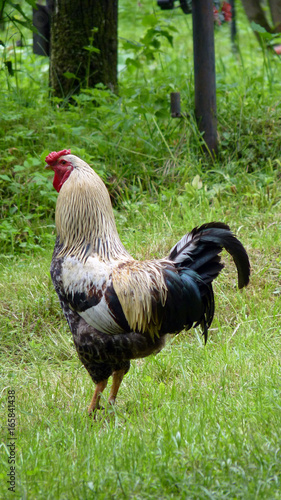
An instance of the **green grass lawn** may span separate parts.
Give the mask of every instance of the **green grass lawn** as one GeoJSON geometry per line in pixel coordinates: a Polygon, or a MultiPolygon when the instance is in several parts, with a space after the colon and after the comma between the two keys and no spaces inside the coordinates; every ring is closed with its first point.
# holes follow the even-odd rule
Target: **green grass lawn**
{"type": "MultiPolygon", "coordinates": [[[[48,61],[31,55],[30,44],[10,53],[0,52],[1,69],[9,54],[21,69],[15,77],[0,71],[0,180],[1,202],[0,234],[1,352],[0,408],[1,428],[0,457],[0,498],[36,500],[180,499],[279,500],[281,488],[281,297],[281,196],[280,157],[281,143],[280,58],[259,46],[237,0],[239,51],[232,52],[229,25],[216,30],[216,58],[219,152],[215,160],[205,157],[193,114],[193,86],[191,18],[176,11],[161,12],[147,0],[133,6],[126,0],[120,0],[119,46],[120,94],[114,97],[107,89],[84,89],[74,105],[53,106],[48,99],[48,61]],[[247,249],[251,263],[251,281],[246,290],[238,291],[234,265],[227,254],[222,255],[226,266],[214,285],[216,306],[215,317],[206,347],[199,330],[184,332],[173,338],[157,356],[133,362],[123,382],[114,409],[107,406],[108,387],[101,402],[105,407],[93,421],[86,413],[95,386],[78,359],[49,276],[49,269],[55,237],[54,215],[56,194],[52,187],[50,174],[44,171],[44,158],[49,151],[69,148],[91,164],[102,177],[109,188],[122,241],[135,258],[164,257],[181,236],[198,224],[216,220],[228,223],[247,249]],[[8,492],[11,450],[8,446],[8,390],[15,391],[16,492],[8,492]],[[145,54],[123,38],[139,42],[155,25],[154,9],[161,29],[172,27],[173,49],[165,37],[158,37],[161,51],[149,45],[145,54]],[[169,92],[181,91],[183,109],[190,114],[185,120],[172,120],[169,115],[169,92]],[[126,60],[131,57],[138,59],[141,67],[136,69],[126,60]]],[[[16,37],[15,26],[9,26],[12,37],[16,37]]]]}
{"type": "MultiPolygon", "coordinates": [[[[199,331],[183,333],[173,339],[158,356],[134,362],[121,387],[116,408],[108,408],[104,397],[105,410],[100,412],[95,421],[88,418],[86,408],[93,393],[93,384],[78,359],[50,282],[48,270],[51,257],[51,248],[33,257],[4,258],[1,269],[2,323],[4,338],[2,345],[2,402],[1,406],[2,440],[7,444],[7,388],[16,390],[16,469],[17,481],[16,494],[7,495],[5,480],[8,456],[3,446],[1,456],[1,498],[60,499],[157,498],[272,499],[280,497],[280,428],[281,422],[280,399],[281,393],[280,376],[281,322],[280,299],[280,201],[271,212],[266,207],[258,212],[254,205],[243,203],[238,199],[211,211],[211,218],[229,221],[248,249],[252,266],[252,278],[249,287],[241,292],[236,288],[234,266],[225,255],[226,268],[215,284],[216,315],[206,347],[199,331]]],[[[178,209],[173,205],[165,213],[171,224],[144,204],[141,215],[131,207],[116,215],[122,239],[137,257],[165,254],[175,239],[192,225],[210,219],[207,207],[203,203],[195,208],[178,209]],[[125,218],[129,227],[134,227],[134,238],[129,235],[124,223],[125,218]]]]}

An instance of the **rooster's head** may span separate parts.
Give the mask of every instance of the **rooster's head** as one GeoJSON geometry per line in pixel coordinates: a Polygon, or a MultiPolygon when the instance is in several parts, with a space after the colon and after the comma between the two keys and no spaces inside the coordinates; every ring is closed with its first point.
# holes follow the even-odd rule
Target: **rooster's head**
{"type": "Polygon", "coordinates": [[[85,260],[91,253],[98,253],[100,257],[104,258],[110,254],[114,256],[125,250],[119,239],[116,227],[111,203],[108,191],[103,181],[87,163],[73,154],[67,149],[57,152],[52,152],[46,157],[47,169],[52,169],[54,173],[53,187],[59,192],[56,209],[56,225],[58,237],[62,247],[58,256],[74,255],[85,260]]]}
{"type": "Polygon", "coordinates": [[[81,167],[83,168],[83,163],[87,168],[87,164],[75,155],[71,155],[71,151],[66,149],[58,152],[52,152],[47,156],[45,160],[47,164],[45,168],[49,169],[54,171],[54,176],[53,185],[55,189],[59,192],[63,184],[67,180],[74,168],[81,167]]]}

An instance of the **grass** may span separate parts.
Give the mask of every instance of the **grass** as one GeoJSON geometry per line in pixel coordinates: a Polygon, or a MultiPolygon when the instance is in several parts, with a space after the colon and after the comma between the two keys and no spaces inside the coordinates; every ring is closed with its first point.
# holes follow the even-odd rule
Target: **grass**
{"type": "MultiPolygon", "coordinates": [[[[77,98],[77,106],[52,106],[48,100],[47,61],[31,55],[29,45],[11,52],[20,69],[16,79],[0,71],[0,109],[3,125],[0,132],[1,245],[0,270],[1,399],[0,498],[37,499],[201,499],[279,499],[281,486],[280,430],[281,426],[280,383],[281,318],[280,313],[281,182],[280,173],[280,59],[259,48],[238,1],[239,52],[232,52],[228,25],[216,31],[216,55],[219,155],[213,162],[201,153],[202,142],[193,119],[193,92],[191,19],[178,11],[156,13],[161,27],[177,26],[178,32],[172,30],[174,49],[165,37],[159,38],[161,52],[148,44],[137,51],[132,43],[126,44],[123,39],[140,41],[156,26],[149,0],[133,6],[124,0],[120,4],[119,42],[120,92],[118,98],[103,88],[86,90],[77,98]],[[215,285],[216,313],[208,342],[205,347],[199,331],[184,332],[171,340],[159,355],[142,360],[134,361],[122,384],[115,409],[106,406],[107,388],[103,402],[105,408],[94,421],[88,419],[86,409],[92,396],[93,384],[78,359],[49,277],[49,268],[55,236],[54,211],[56,197],[49,174],[43,171],[44,158],[49,151],[69,147],[93,165],[109,188],[122,241],[135,258],[163,257],[184,233],[200,223],[218,219],[229,224],[249,251],[252,273],[250,286],[242,292],[237,290],[234,263],[224,254],[226,266],[215,285]],[[8,457],[7,422],[8,414],[7,392],[10,388],[16,391],[16,493],[7,491],[8,457]],[[169,93],[172,89],[181,91],[183,109],[190,111],[190,116],[182,121],[169,118],[169,93]],[[127,61],[131,56],[141,63],[137,70],[127,61]]],[[[18,35],[9,26],[12,39],[18,35]]],[[[3,50],[1,64],[8,53],[3,50]]]]}
{"type": "MultiPolygon", "coordinates": [[[[217,309],[208,344],[204,347],[199,331],[184,333],[174,338],[158,356],[134,362],[121,387],[117,406],[113,409],[106,407],[106,394],[103,402],[106,408],[93,423],[87,416],[86,407],[92,397],[93,385],[77,358],[69,333],[50,283],[48,270],[52,249],[40,253],[35,259],[20,256],[10,262],[6,257],[1,271],[4,339],[2,345],[2,391],[1,420],[5,422],[7,415],[7,387],[16,389],[17,439],[17,493],[13,498],[87,499],[130,498],[209,498],[278,499],[280,490],[280,332],[280,266],[279,262],[280,234],[280,220],[266,208],[259,211],[252,205],[241,207],[238,200],[228,207],[224,205],[213,211],[212,217],[221,219],[226,209],[235,231],[239,222],[247,220],[247,225],[238,232],[250,254],[252,266],[252,279],[249,288],[241,293],[235,286],[235,273],[230,261],[225,257],[227,266],[215,286],[217,309]]],[[[171,215],[171,225],[146,205],[136,214],[132,207],[117,214],[119,229],[126,246],[139,257],[164,254],[184,228],[190,229],[190,219],[210,220],[206,208],[201,202],[199,215],[193,207],[186,208],[183,220],[181,210],[172,206],[167,216],[171,215]]],[[[7,470],[7,455],[2,447],[1,470],[7,470]]],[[[7,498],[5,484],[2,480],[3,497],[7,498]]],[[[6,430],[4,426],[2,439],[5,444],[6,430]]]]}

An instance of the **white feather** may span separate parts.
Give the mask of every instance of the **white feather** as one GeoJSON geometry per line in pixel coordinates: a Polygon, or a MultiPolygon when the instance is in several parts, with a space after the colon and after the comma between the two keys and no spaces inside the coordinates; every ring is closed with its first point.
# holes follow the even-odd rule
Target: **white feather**
{"type": "Polygon", "coordinates": [[[114,334],[122,333],[123,329],[116,323],[106,302],[104,295],[104,289],[111,281],[111,277],[113,264],[109,262],[106,263],[96,256],[94,257],[89,257],[85,264],[75,257],[66,257],[62,266],[62,277],[64,289],[66,293],[72,296],[76,293],[85,293],[86,297],[93,286],[97,292],[101,290],[102,294],[100,302],[84,311],[78,313],[87,323],[103,333],[114,334]]]}
{"type": "Polygon", "coordinates": [[[78,313],[87,323],[95,328],[100,331],[107,334],[117,334],[125,332],[114,320],[108,307],[103,296],[101,300],[97,305],[90,308],[85,311],[78,313]]]}
{"type": "Polygon", "coordinates": [[[109,262],[105,263],[98,257],[89,257],[85,263],[75,257],[70,256],[65,258],[62,267],[62,278],[64,290],[68,294],[73,294],[76,292],[81,293],[83,292],[87,294],[90,288],[94,285],[97,290],[101,290],[105,283],[109,281],[109,278],[113,268],[109,262]]]}
{"type": "Polygon", "coordinates": [[[183,261],[187,256],[191,256],[192,252],[196,248],[196,244],[193,243],[193,236],[189,233],[188,233],[171,249],[170,254],[170,256],[175,249],[176,251],[176,255],[173,259],[174,264],[175,263],[179,263],[183,261]]]}

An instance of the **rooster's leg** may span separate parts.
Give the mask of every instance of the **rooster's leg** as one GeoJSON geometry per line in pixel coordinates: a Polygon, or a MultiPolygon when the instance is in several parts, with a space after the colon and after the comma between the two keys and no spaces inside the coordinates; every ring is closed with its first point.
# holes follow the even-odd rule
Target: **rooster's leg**
{"type": "Polygon", "coordinates": [[[108,378],[97,383],[96,386],[94,394],[90,404],[88,408],[88,412],[90,416],[91,415],[93,411],[100,408],[99,403],[101,395],[103,391],[106,387],[107,386],[108,378]]]}
{"type": "Polygon", "coordinates": [[[123,369],[119,369],[121,370],[114,371],[112,375],[113,379],[112,385],[109,398],[109,403],[113,405],[115,402],[118,391],[124,376],[127,371],[128,370],[123,369]]]}

